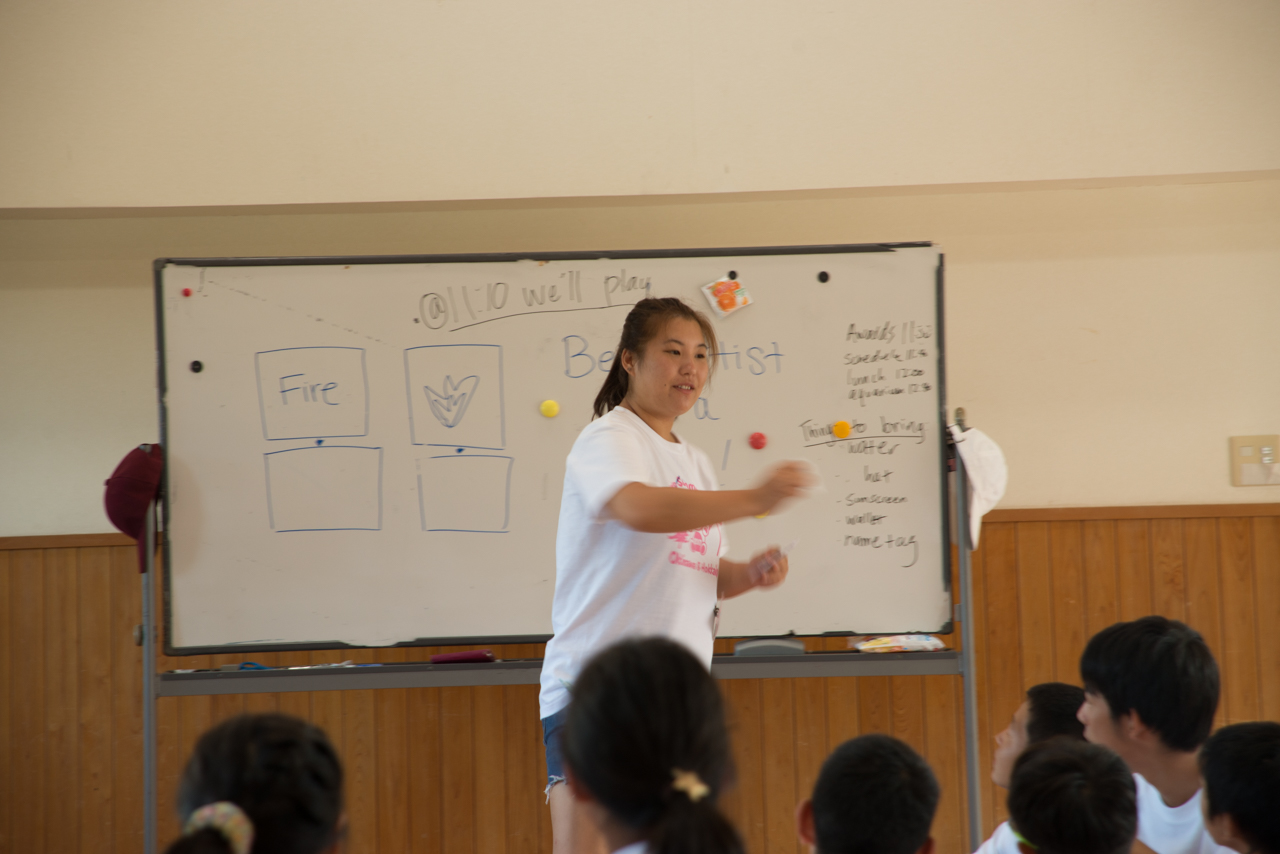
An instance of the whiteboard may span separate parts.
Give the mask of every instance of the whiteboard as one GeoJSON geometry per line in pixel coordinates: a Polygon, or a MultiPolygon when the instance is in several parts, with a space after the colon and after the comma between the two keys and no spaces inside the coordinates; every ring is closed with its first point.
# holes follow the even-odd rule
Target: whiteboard
{"type": "Polygon", "coordinates": [[[719,337],[719,365],[705,393],[674,429],[709,455],[725,489],[749,487],[773,462],[810,459],[821,473],[821,488],[772,514],[729,524],[730,556],[741,560],[768,544],[796,541],[786,584],[724,603],[721,636],[949,630],[951,607],[948,573],[940,252],[929,244],[889,245],[503,256],[313,259],[163,259],[156,262],[158,348],[161,362],[161,433],[166,452],[164,580],[170,652],[544,639],[550,635],[556,531],[566,454],[586,423],[630,306],[644,296],[676,296],[712,315],[699,286],[733,274],[755,302],[714,323],[719,337]],[[831,424],[843,420],[852,428],[847,439],[833,436],[831,424]],[[545,399],[559,403],[558,416],[540,414],[545,399]],[[758,431],[768,442],[758,451],[748,441],[758,431]]]}

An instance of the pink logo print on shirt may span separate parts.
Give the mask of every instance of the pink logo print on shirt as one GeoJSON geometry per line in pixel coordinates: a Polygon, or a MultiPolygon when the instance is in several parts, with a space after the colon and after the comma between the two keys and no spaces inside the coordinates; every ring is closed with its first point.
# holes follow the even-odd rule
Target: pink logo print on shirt
{"type": "MultiPolygon", "coordinates": [[[[667,538],[679,545],[669,555],[669,562],[695,569],[713,576],[718,576],[718,566],[686,557],[679,553],[686,547],[691,552],[705,556],[707,552],[707,537],[714,526],[708,526],[700,529],[669,534],[667,538]]],[[[697,486],[677,478],[670,486],[677,488],[696,490],[697,486]]]]}

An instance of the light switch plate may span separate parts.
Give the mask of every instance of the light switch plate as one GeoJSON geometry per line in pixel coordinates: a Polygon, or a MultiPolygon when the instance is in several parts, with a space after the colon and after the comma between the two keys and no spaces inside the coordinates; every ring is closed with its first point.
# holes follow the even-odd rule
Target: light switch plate
{"type": "Polygon", "coordinates": [[[1230,460],[1232,485],[1239,486],[1280,485],[1280,435],[1230,436],[1230,460]]]}

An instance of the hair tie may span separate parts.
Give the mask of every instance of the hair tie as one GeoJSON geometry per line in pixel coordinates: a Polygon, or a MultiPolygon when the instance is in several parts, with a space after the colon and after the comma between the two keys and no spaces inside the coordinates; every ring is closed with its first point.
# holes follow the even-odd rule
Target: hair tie
{"type": "Polygon", "coordinates": [[[699,777],[695,771],[678,769],[672,769],[674,781],[671,788],[685,793],[690,800],[695,803],[710,794],[710,789],[699,777]]]}
{"type": "Polygon", "coordinates": [[[233,854],[250,854],[254,833],[252,822],[240,807],[230,801],[219,801],[202,806],[191,814],[184,827],[184,835],[190,835],[202,829],[211,828],[219,832],[230,844],[233,854]]]}

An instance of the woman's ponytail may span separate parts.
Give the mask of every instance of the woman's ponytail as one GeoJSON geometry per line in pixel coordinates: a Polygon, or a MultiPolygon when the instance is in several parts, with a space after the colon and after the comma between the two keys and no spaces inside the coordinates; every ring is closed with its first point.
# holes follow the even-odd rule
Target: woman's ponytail
{"type": "Polygon", "coordinates": [[[692,308],[678,298],[643,298],[633,306],[624,321],[623,328],[608,374],[595,399],[593,407],[594,417],[601,417],[623,402],[628,392],[630,376],[622,366],[622,356],[625,350],[639,357],[647,343],[659,333],[666,322],[675,319],[685,319],[698,323],[708,350],[711,372],[716,366],[718,349],[714,330],[706,316],[692,308]]]}
{"type": "Polygon", "coordinates": [[[629,386],[629,374],[623,369],[621,355],[622,349],[621,344],[612,362],[609,372],[596,397],[593,407],[594,417],[600,417],[620,404],[625,399],[629,386]]]}

